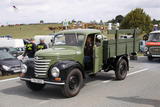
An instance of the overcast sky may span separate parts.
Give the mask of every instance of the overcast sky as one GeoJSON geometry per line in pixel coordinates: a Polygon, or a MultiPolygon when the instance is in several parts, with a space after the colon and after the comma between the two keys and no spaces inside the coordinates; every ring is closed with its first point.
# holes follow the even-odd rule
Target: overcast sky
{"type": "Polygon", "coordinates": [[[90,20],[94,20],[98,21],[102,19],[104,21],[106,21],[115,18],[115,16],[120,15],[118,14],[125,15],[132,10],[136,8],[143,8],[147,14],[148,14],[153,18],[160,20],[160,16],[159,12],[160,8],[160,0],[1,0],[0,5],[0,24],[14,24],[19,23],[17,24],[24,23],[37,23],[41,20],[44,20],[44,22],[60,22],[66,19],[69,20],[75,19],[76,20],[81,20],[85,22],[89,22],[90,20]],[[14,9],[13,6],[16,6],[17,9],[14,9]]]}

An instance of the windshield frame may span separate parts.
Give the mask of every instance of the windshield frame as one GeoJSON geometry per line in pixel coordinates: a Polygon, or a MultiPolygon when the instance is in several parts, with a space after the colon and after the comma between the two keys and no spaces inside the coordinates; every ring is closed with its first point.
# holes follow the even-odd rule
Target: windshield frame
{"type": "MultiPolygon", "coordinates": [[[[85,39],[86,35],[82,33],[59,33],[61,34],[56,34],[53,38],[53,46],[75,46],[82,47],[84,44],[85,39]],[[73,45],[69,44],[71,45],[64,43],[66,44],[63,44],[55,45],[55,40],[57,36],[61,35],[66,36],[66,35],[69,36],[77,36],[73,39],[75,39],[75,41],[72,41],[76,43],[73,45]],[[82,40],[80,39],[78,39],[79,34],[80,35],[84,37],[83,38],[82,40]],[[80,44],[80,42],[81,42],[81,43],[80,44]]],[[[66,42],[66,39],[65,40],[66,42]]]]}
{"type": "Polygon", "coordinates": [[[149,36],[148,41],[151,42],[160,42],[160,33],[150,33],[149,36]],[[155,36],[159,36],[156,40],[155,36]],[[159,39],[158,40],[158,38],[159,38],[159,39]],[[154,40],[153,41],[153,39],[154,39],[154,40]]]}

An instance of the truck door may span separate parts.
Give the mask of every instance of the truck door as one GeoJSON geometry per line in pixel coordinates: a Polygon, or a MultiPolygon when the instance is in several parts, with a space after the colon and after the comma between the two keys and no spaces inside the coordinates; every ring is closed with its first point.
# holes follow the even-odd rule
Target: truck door
{"type": "Polygon", "coordinates": [[[96,35],[94,40],[95,42],[94,41],[93,55],[93,62],[94,68],[93,66],[94,70],[93,72],[95,73],[101,70],[102,68],[102,66],[103,62],[102,64],[103,60],[103,49],[102,44],[103,46],[102,39],[103,39],[102,35],[96,35]]]}

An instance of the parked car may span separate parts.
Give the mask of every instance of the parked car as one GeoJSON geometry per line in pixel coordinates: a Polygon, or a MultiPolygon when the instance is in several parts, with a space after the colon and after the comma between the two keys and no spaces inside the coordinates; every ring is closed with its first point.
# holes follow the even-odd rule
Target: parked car
{"type": "Polygon", "coordinates": [[[9,53],[8,52],[0,51],[0,76],[3,76],[9,74],[19,73],[27,68],[26,67],[21,61],[20,61],[9,53]]]}

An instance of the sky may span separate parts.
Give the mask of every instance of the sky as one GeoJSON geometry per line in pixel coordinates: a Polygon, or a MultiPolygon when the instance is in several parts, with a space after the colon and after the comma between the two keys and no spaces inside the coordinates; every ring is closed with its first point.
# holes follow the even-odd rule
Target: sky
{"type": "Polygon", "coordinates": [[[114,18],[118,15],[123,15],[124,17],[127,13],[136,8],[143,8],[145,12],[155,19],[160,20],[159,12],[160,8],[160,0],[1,0],[0,5],[0,25],[13,24],[24,24],[35,23],[39,23],[40,20],[44,20],[44,22],[61,22],[65,20],[72,20],[72,19],[76,20],[80,20],[84,22],[89,22],[94,20],[99,21],[101,20],[106,21],[110,20],[114,18]],[[13,8],[15,5],[17,9],[13,8]]]}

